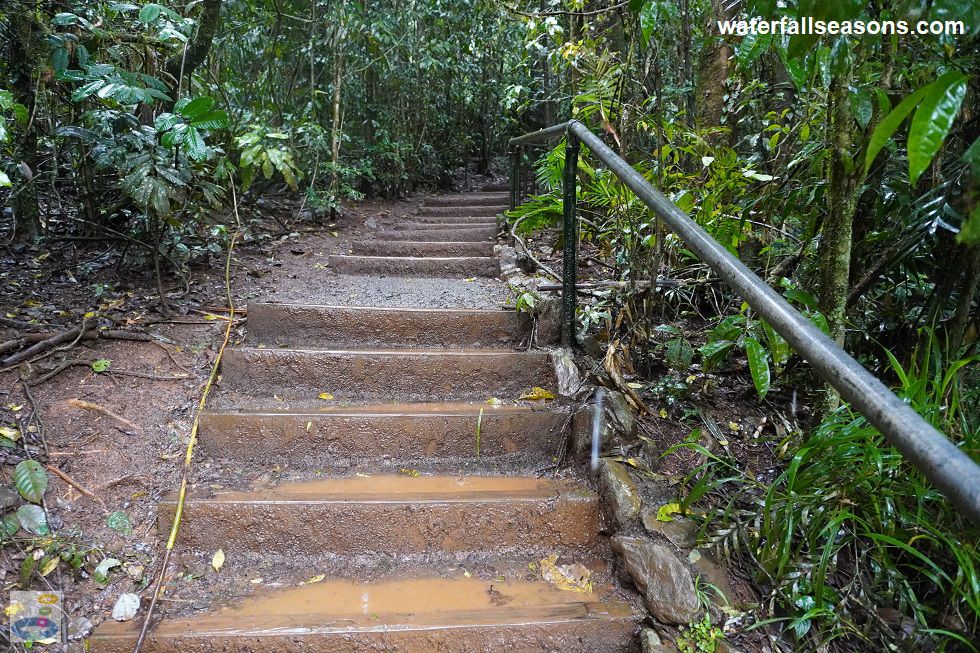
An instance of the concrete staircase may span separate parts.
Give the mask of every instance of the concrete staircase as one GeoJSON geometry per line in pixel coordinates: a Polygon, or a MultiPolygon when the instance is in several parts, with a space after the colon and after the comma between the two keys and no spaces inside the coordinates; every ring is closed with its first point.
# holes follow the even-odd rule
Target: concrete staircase
{"type": "MultiPolygon", "coordinates": [[[[212,470],[211,483],[198,483],[186,501],[176,556],[178,569],[170,571],[158,622],[143,649],[148,653],[221,651],[300,652],[437,651],[465,653],[480,651],[637,651],[638,600],[611,576],[609,546],[600,535],[599,499],[588,483],[568,471],[555,475],[553,465],[568,437],[569,405],[518,399],[534,385],[556,390],[555,367],[548,351],[527,349],[531,320],[510,310],[407,309],[255,303],[248,305],[248,346],[226,350],[219,390],[202,416],[198,467],[212,470]],[[542,577],[542,561],[552,554],[559,565],[582,564],[589,581],[565,589],[542,577]],[[227,556],[219,573],[208,566],[218,548],[227,556]]],[[[426,239],[355,244],[358,255],[332,257],[333,269],[368,274],[467,274],[491,270],[491,226],[482,240],[444,240],[425,227],[426,239]]],[[[495,215],[501,194],[478,193],[428,201],[423,216],[495,215]]],[[[93,653],[131,653],[140,619],[129,623],[104,622],[88,641],[93,653]]],[[[176,496],[166,496],[158,506],[159,532],[167,533],[176,508],[176,496]]]]}
{"type": "Polygon", "coordinates": [[[492,255],[494,241],[498,233],[496,217],[506,207],[507,195],[496,192],[439,197],[427,201],[411,219],[396,225],[392,230],[380,233],[376,240],[354,241],[350,255],[335,255],[330,257],[330,267],[341,274],[363,274],[437,277],[496,277],[499,273],[499,267],[492,255]]]}

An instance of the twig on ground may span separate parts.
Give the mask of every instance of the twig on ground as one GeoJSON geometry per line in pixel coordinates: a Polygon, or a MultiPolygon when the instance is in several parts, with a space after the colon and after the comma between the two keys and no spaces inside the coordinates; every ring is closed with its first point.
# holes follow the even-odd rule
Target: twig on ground
{"type": "Polygon", "coordinates": [[[109,409],[98,404],[75,398],[67,400],[69,404],[75,407],[83,409],[90,410],[101,413],[119,423],[126,426],[133,431],[138,431],[139,427],[129,420],[115,413],[109,409]]]}
{"type": "Polygon", "coordinates": [[[87,489],[58,468],[50,464],[46,464],[46,468],[53,473],[80,492],[84,495],[94,499],[104,505],[103,500],[87,489]]]}
{"type": "Polygon", "coordinates": [[[57,334],[51,337],[41,341],[17,353],[12,355],[0,362],[3,367],[8,368],[18,364],[46,351],[53,347],[68,342],[76,341],[84,334],[88,327],[87,320],[83,320],[82,324],[57,334]]]}

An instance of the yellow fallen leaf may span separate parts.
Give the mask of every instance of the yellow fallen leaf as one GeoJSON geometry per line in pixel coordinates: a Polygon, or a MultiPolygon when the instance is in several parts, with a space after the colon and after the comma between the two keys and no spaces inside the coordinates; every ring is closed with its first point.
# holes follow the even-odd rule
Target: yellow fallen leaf
{"type": "Polygon", "coordinates": [[[556,398],[556,395],[552,392],[543,388],[535,386],[531,390],[520,397],[521,400],[552,400],[556,398]]]}
{"type": "Polygon", "coordinates": [[[219,548],[215,553],[212,559],[211,564],[216,572],[220,571],[225,561],[225,554],[223,550],[219,548]]]}
{"type": "Polygon", "coordinates": [[[692,374],[685,378],[686,383],[690,384],[694,382],[697,378],[697,376],[692,374]]]}
{"type": "Polygon", "coordinates": [[[19,440],[21,436],[19,429],[8,427],[0,427],[0,436],[15,442],[19,440]]]}
{"type": "Polygon", "coordinates": [[[403,476],[416,477],[420,477],[421,475],[420,471],[416,469],[406,468],[401,468],[398,473],[403,476]]]}
{"type": "Polygon", "coordinates": [[[57,568],[61,560],[60,556],[55,556],[48,559],[43,565],[40,570],[40,574],[43,576],[47,576],[57,568]]]}
{"type": "Polygon", "coordinates": [[[306,431],[308,434],[311,430],[312,426],[312,421],[307,421],[306,426],[306,431]]]}
{"type": "Polygon", "coordinates": [[[667,410],[662,408],[659,412],[659,416],[663,419],[667,419],[668,415],[667,410]]]}
{"type": "Polygon", "coordinates": [[[739,432],[741,429],[741,427],[738,423],[734,422],[728,422],[728,427],[731,431],[735,432],[739,432]]]}
{"type": "Polygon", "coordinates": [[[671,515],[680,513],[681,509],[680,504],[676,502],[672,502],[664,505],[659,508],[657,514],[657,521],[668,522],[674,521],[671,515]]]}
{"type": "Polygon", "coordinates": [[[625,385],[633,389],[641,389],[645,386],[643,384],[634,382],[629,382],[625,385]]]}
{"type": "Polygon", "coordinates": [[[305,581],[300,583],[300,585],[306,585],[318,583],[322,581],[326,578],[325,574],[319,574],[305,581]]]}
{"type": "Polygon", "coordinates": [[[543,579],[561,590],[585,593],[591,593],[593,589],[590,579],[591,571],[579,563],[568,565],[557,565],[557,554],[553,554],[540,561],[541,573],[543,579]]]}
{"type": "Polygon", "coordinates": [[[488,399],[487,398],[486,403],[492,405],[501,405],[504,403],[501,399],[494,397],[492,397],[488,399]]]}
{"type": "Polygon", "coordinates": [[[329,401],[334,399],[334,397],[331,393],[327,392],[324,392],[319,394],[320,399],[329,401]]]}
{"type": "Polygon", "coordinates": [[[264,579],[261,577],[257,578],[255,578],[250,580],[249,582],[253,584],[258,584],[262,583],[264,579]]]}

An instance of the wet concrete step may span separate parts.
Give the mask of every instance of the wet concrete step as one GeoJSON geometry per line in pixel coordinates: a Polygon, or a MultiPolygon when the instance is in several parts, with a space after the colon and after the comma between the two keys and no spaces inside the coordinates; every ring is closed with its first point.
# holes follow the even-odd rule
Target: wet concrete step
{"type": "MultiPolygon", "coordinates": [[[[598,500],[594,492],[578,482],[567,479],[483,476],[422,476],[378,475],[327,479],[288,484],[256,491],[218,491],[205,495],[191,492],[185,501],[178,543],[187,548],[206,551],[218,550],[354,556],[373,553],[397,556],[416,555],[452,557],[482,551],[536,551],[542,553],[558,550],[582,549],[596,545],[599,523],[598,500]]],[[[159,531],[165,533],[175,516],[177,493],[162,498],[157,510],[159,531]]]]}
{"type": "Polygon", "coordinates": [[[496,218],[493,216],[446,216],[421,215],[408,216],[408,221],[399,223],[399,225],[412,223],[422,225],[447,225],[451,226],[462,225],[470,225],[474,224],[482,226],[491,225],[496,227],[496,218]]]}
{"type": "Polygon", "coordinates": [[[425,198],[422,203],[422,206],[480,206],[487,205],[508,208],[510,199],[509,193],[467,193],[465,194],[454,194],[425,198]]]}
{"type": "Polygon", "coordinates": [[[444,227],[433,225],[425,228],[384,231],[378,234],[378,240],[424,241],[429,242],[467,242],[490,241],[496,238],[499,229],[495,226],[491,227],[482,226],[468,227],[444,227]]]}
{"type": "Polygon", "coordinates": [[[317,348],[382,347],[441,347],[445,348],[514,346],[526,341],[531,329],[531,316],[512,310],[386,308],[252,302],[248,306],[248,342],[253,345],[317,348]]]}
{"type": "Polygon", "coordinates": [[[385,276],[393,275],[404,276],[444,277],[497,277],[500,272],[499,263],[492,257],[408,257],[329,255],[330,268],[341,274],[367,274],[385,276]]]}
{"type": "Polygon", "coordinates": [[[492,218],[507,208],[503,206],[496,206],[478,205],[476,206],[423,206],[419,208],[417,215],[422,216],[480,216],[492,218]]]}
{"type": "MultiPolygon", "coordinates": [[[[440,651],[446,653],[472,653],[476,651],[502,651],[582,653],[600,651],[619,653],[633,650],[640,616],[629,604],[596,587],[590,592],[562,591],[539,579],[515,577],[480,578],[456,569],[452,573],[422,577],[406,577],[395,574],[367,581],[351,579],[331,579],[298,587],[260,592],[222,609],[164,619],[152,632],[144,647],[145,653],[193,653],[207,651],[248,651],[252,653],[375,653],[379,651],[440,651]]],[[[131,653],[138,633],[139,619],[126,623],[109,621],[101,625],[89,640],[92,653],[131,653]]]]}
{"type": "Polygon", "coordinates": [[[481,257],[493,256],[493,243],[488,240],[481,242],[431,242],[371,240],[369,241],[356,241],[352,243],[352,253],[356,255],[377,256],[448,257],[472,256],[481,257]]]}
{"type": "Polygon", "coordinates": [[[312,402],[323,392],[331,393],[334,402],[433,401],[484,401],[491,397],[515,400],[532,385],[554,390],[556,386],[555,370],[550,355],[544,352],[517,352],[505,349],[413,350],[374,350],[350,351],[235,348],[226,350],[222,363],[220,388],[241,393],[248,393],[256,400],[277,397],[284,400],[297,399],[312,402]]]}
{"type": "Polygon", "coordinates": [[[543,461],[560,450],[567,412],[528,406],[493,406],[481,403],[399,404],[368,405],[353,407],[294,407],[278,410],[208,410],[200,416],[199,445],[203,452],[221,461],[234,461],[260,466],[288,451],[305,451],[304,455],[292,463],[293,468],[313,469],[364,458],[375,460],[395,458],[400,461],[433,461],[479,457],[484,459],[511,454],[532,454],[543,461]]]}

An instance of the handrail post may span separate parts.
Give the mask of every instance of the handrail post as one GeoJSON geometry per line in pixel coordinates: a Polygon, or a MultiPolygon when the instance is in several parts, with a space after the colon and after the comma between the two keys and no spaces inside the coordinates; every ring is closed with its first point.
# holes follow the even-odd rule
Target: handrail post
{"type": "Polygon", "coordinates": [[[575,341],[576,313],[576,287],[578,224],[576,213],[577,193],[577,175],[580,140],[569,128],[566,134],[565,158],[563,180],[563,236],[564,240],[563,257],[561,327],[561,342],[564,347],[572,347],[575,341]]]}
{"type": "Polygon", "coordinates": [[[511,154],[510,204],[510,210],[515,210],[519,202],[518,194],[520,167],[521,150],[520,146],[512,147],[511,154]]]}

